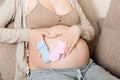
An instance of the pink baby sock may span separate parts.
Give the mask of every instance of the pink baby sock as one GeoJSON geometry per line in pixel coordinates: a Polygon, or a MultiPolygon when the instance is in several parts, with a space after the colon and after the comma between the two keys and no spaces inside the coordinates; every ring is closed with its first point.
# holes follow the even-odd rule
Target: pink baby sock
{"type": "Polygon", "coordinates": [[[63,55],[65,52],[66,46],[67,44],[66,43],[62,41],[58,41],[57,46],[54,51],[52,51],[49,57],[50,61],[58,61],[60,59],[61,55],[63,55]]]}

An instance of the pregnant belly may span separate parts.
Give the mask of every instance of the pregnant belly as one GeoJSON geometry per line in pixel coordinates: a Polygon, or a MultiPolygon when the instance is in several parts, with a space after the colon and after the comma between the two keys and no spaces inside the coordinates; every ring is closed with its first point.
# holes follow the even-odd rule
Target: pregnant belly
{"type": "MultiPolygon", "coordinates": [[[[47,63],[48,64],[43,63],[42,57],[41,57],[37,55],[41,52],[38,53],[33,47],[34,46],[29,45],[29,63],[30,69],[56,69],[71,68],[82,67],[84,65],[88,63],[89,59],[89,52],[88,47],[86,43],[83,39],[80,39],[76,46],[75,46],[71,52],[72,53],[70,53],[64,57],[61,57],[61,59],[59,61],[47,63]]],[[[45,38],[47,46],[49,47],[49,50],[50,52],[54,50],[58,41],[60,40],[60,36],[56,38],[47,38],[47,37],[45,38]]],[[[62,25],[58,25],[60,26],[56,26],[49,29],[49,32],[53,33],[65,30],[65,29],[70,28],[62,25]]]]}

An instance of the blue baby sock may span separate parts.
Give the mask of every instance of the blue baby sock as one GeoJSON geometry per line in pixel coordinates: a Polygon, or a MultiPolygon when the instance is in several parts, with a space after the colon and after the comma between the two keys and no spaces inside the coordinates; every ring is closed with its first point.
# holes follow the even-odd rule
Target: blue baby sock
{"type": "Polygon", "coordinates": [[[49,57],[50,53],[46,44],[44,40],[41,40],[37,45],[37,49],[40,51],[38,52],[42,52],[41,53],[44,63],[49,63],[49,57]]]}

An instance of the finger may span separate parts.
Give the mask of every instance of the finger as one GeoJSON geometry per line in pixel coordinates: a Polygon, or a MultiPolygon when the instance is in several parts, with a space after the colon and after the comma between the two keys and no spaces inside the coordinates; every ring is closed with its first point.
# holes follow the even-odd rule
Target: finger
{"type": "Polygon", "coordinates": [[[71,44],[68,48],[68,50],[66,52],[67,55],[71,53],[72,49],[74,48],[74,44],[71,44]]]}
{"type": "Polygon", "coordinates": [[[60,57],[63,58],[67,55],[65,54],[64,54],[60,57]]]}
{"type": "Polygon", "coordinates": [[[71,46],[71,43],[67,44],[65,51],[66,54],[71,46]]]}
{"type": "Polygon", "coordinates": [[[71,52],[73,48],[71,47],[65,52],[66,53],[62,55],[62,59],[63,58],[67,55],[71,53],[69,52],[71,52]]]}

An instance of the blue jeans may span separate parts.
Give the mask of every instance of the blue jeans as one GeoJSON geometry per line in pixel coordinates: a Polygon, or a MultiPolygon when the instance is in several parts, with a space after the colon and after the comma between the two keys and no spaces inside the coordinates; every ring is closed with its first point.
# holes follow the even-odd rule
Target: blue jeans
{"type": "Polygon", "coordinates": [[[89,62],[89,63],[82,67],[78,68],[62,69],[44,69],[40,70],[42,69],[32,70],[31,71],[30,75],[29,80],[120,80],[120,79],[119,79],[112,75],[108,72],[106,71],[101,67],[95,64],[91,58],[89,62]]]}

